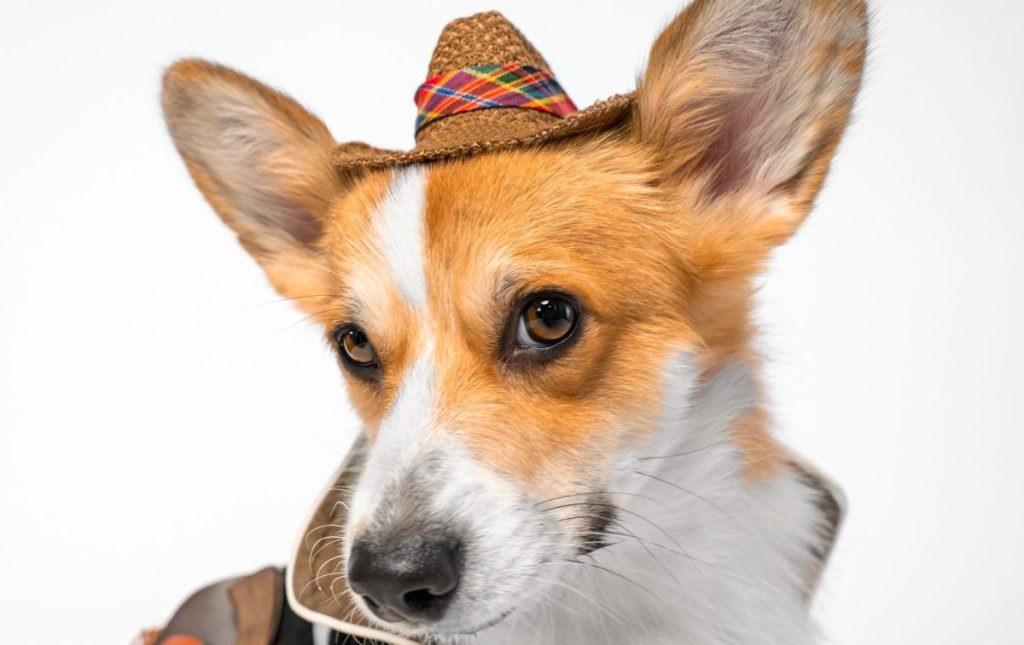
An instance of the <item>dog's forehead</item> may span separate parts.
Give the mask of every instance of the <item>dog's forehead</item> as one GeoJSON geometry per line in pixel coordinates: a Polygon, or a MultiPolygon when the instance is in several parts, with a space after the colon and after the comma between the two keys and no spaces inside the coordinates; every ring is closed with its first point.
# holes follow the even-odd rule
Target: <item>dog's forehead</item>
{"type": "MultiPolygon", "coordinates": [[[[526,248],[545,240],[564,243],[582,234],[595,235],[611,232],[606,229],[618,212],[634,203],[645,178],[623,160],[610,155],[610,150],[563,148],[495,153],[432,166],[425,173],[425,229],[431,246],[452,248],[459,233],[473,234],[473,241],[495,241],[511,249],[526,248]]],[[[643,225],[642,221],[618,220],[623,229],[643,225]]]]}
{"type": "Polygon", "coordinates": [[[329,232],[329,252],[336,258],[336,272],[353,293],[381,287],[382,277],[387,276],[391,293],[413,306],[427,302],[429,294],[448,292],[455,285],[490,294],[536,282],[574,279],[582,283],[615,282],[605,269],[612,262],[628,271],[635,262],[654,261],[654,255],[665,247],[664,213],[659,212],[649,178],[616,155],[592,151],[536,150],[491,154],[447,163],[397,168],[368,177],[341,203],[329,232]]]}

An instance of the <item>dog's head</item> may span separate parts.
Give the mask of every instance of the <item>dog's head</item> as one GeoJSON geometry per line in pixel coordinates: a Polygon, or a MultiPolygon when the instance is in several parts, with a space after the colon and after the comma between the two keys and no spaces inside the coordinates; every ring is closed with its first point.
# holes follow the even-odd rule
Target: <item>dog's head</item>
{"type": "MultiPolygon", "coordinates": [[[[824,178],[858,88],[865,48],[865,8],[854,0],[698,0],[672,23],[655,43],[628,119],[611,130],[538,146],[393,169],[337,172],[330,159],[335,142],[322,123],[290,99],[230,69],[195,60],[177,63],[165,76],[164,107],[173,138],[200,190],[281,292],[320,323],[347,380],[350,399],[365,423],[370,447],[364,472],[351,497],[345,553],[350,585],[369,614],[410,635],[472,632],[501,619],[533,585],[543,564],[598,547],[615,508],[611,502],[617,460],[641,447],[657,422],[672,357],[685,352],[698,372],[748,354],[751,281],[773,247],[788,238],[805,217],[824,178]]],[[[747,423],[737,438],[747,452],[770,450],[758,423],[747,423]]]]}

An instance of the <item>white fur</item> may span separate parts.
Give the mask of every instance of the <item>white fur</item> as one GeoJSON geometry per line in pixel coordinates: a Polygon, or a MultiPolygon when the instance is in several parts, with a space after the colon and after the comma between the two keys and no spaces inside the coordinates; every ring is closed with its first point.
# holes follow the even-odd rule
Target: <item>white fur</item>
{"type": "MultiPolygon", "coordinates": [[[[388,487],[398,483],[406,469],[414,467],[422,451],[421,443],[430,426],[434,410],[432,341],[429,320],[424,319],[427,293],[423,247],[423,215],[426,172],[422,167],[413,166],[396,172],[387,195],[375,214],[374,219],[377,244],[395,286],[408,304],[418,308],[426,340],[420,354],[407,370],[397,397],[388,414],[382,423],[362,476],[351,502],[352,525],[361,523],[379,504],[388,487]]],[[[380,276],[373,276],[362,280],[367,283],[380,281],[380,276]]]]}
{"type": "Polygon", "coordinates": [[[426,172],[421,166],[411,166],[397,172],[387,195],[374,218],[377,236],[396,286],[407,303],[420,308],[425,304],[427,291],[423,250],[423,224],[426,178],[426,172]]]}
{"type": "Polygon", "coordinates": [[[819,518],[814,492],[793,472],[752,487],[743,485],[740,454],[729,438],[730,423],[756,404],[755,387],[743,368],[730,368],[690,396],[695,372],[688,358],[679,356],[668,368],[665,406],[660,428],[646,447],[620,463],[617,489],[630,493],[615,501],[629,513],[620,513],[614,530],[636,535],[581,559],[585,564],[553,564],[540,576],[557,584],[536,587],[522,599],[522,606],[504,621],[474,637],[454,639],[461,643],[535,643],[586,644],[637,642],[658,644],[756,643],[797,645],[813,641],[814,630],[805,599],[805,583],[814,563],[811,548],[819,545],[819,518]]]}
{"type": "Polygon", "coordinates": [[[312,630],[313,641],[314,645],[333,645],[330,638],[331,634],[331,630],[325,626],[321,625],[315,624],[312,630]]]}
{"type": "Polygon", "coordinates": [[[361,523],[378,506],[389,487],[400,483],[403,476],[416,466],[425,449],[423,444],[430,428],[434,407],[434,393],[432,353],[428,350],[414,361],[407,371],[395,402],[380,427],[374,444],[351,502],[352,525],[361,523]]]}
{"type": "MultiPolygon", "coordinates": [[[[644,446],[621,458],[608,489],[618,492],[614,502],[622,508],[611,528],[617,543],[575,559],[572,539],[552,512],[542,512],[498,476],[473,460],[461,447],[431,428],[429,357],[421,357],[414,365],[371,453],[352,508],[357,517],[387,502],[378,496],[417,469],[418,460],[431,459],[435,466],[426,482],[432,497],[420,510],[447,523],[470,528],[460,597],[473,600],[457,602],[432,632],[476,631],[474,635],[435,638],[440,642],[473,644],[554,643],[573,645],[632,642],[676,644],[735,643],[811,643],[815,635],[806,600],[806,582],[815,564],[811,549],[821,546],[816,493],[793,471],[752,487],[742,483],[741,455],[728,434],[733,421],[757,405],[756,388],[747,368],[733,365],[706,383],[698,383],[696,367],[688,354],[673,357],[666,369],[664,399],[659,426],[644,446]]],[[[417,630],[387,624],[386,629],[417,637],[417,630]]]]}

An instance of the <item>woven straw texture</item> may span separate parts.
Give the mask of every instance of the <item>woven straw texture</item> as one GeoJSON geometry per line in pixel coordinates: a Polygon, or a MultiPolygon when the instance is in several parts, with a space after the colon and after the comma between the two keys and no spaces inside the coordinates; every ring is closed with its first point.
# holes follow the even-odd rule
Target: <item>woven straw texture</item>
{"type": "MultiPolygon", "coordinates": [[[[417,133],[415,148],[407,152],[383,150],[358,142],[339,144],[334,153],[334,164],[340,169],[385,167],[466,156],[487,151],[532,145],[581,133],[611,128],[625,117],[632,103],[632,94],[617,95],[564,117],[532,109],[506,108],[483,109],[456,114],[432,121],[417,133]]],[[[513,25],[498,12],[487,12],[452,21],[443,29],[430,61],[427,79],[456,69],[494,63],[515,63],[551,71],[543,57],[513,25]]]]}

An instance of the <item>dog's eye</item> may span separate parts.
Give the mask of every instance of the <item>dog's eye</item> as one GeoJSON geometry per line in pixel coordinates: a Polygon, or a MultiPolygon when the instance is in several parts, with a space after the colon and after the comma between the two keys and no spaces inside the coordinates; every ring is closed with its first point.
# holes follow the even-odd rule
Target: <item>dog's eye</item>
{"type": "Polygon", "coordinates": [[[376,351],[365,333],[360,328],[353,326],[343,326],[335,331],[334,336],[339,351],[346,365],[358,376],[365,378],[372,378],[379,369],[379,360],[376,351]]]}
{"type": "Polygon", "coordinates": [[[558,296],[544,295],[530,299],[524,307],[517,323],[516,341],[521,347],[534,348],[550,347],[560,343],[572,335],[575,330],[578,317],[578,312],[575,306],[566,299],[558,296]]]}
{"type": "Polygon", "coordinates": [[[369,365],[375,363],[377,359],[375,350],[363,331],[357,328],[353,328],[346,331],[343,335],[341,341],[342,348],[347,357],[355,363],[362,365],[369,365]]]}

